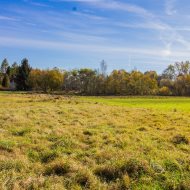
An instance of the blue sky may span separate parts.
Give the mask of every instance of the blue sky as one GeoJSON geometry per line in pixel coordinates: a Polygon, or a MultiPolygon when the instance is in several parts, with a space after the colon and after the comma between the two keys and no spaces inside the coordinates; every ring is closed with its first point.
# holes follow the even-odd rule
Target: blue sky
{"type": "Polygon", "coordinates": [[[85,67],[92,68],[98,68],[102,58],[107,62],[108,70],[119,69],[126,69],[128,72],[135,68],[142,71],[151,70],[155,70],[160,73],[167,65],[176,62],[174,61],[190,60],[190,13],[189,15],[190,4],[190,0],[0,0],[0,60],[6,57],[9,60],[10,64],[14,61],[20,62],[22,58],[27,57],[32,67],[45,68],[59,67],[63,69],[69,69],[85,67]]]}

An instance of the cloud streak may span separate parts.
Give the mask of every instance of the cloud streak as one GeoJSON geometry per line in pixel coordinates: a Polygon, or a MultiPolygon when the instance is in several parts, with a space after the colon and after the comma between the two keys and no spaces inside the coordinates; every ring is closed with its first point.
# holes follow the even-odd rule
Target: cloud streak
{"type": "MultiPolygon", "coordinates": [[[[61,51],[69,51],[86,52],[103,53],[127,54],[131,54],[138,55],[138,54],[142,55],[159,56],[166,57],[168,56],[168,52],[164,50],[158,49],[154,49],[137,48],[133,48],[118,46],[114,46],[114,48],[111,44],[99,45],[93,45],[89,43],[67,43],[58,41],[54,41],[34,39],[13,38],[9,37],[0,37],[0,47],[20,47],[40,49],[58,50],[61,51]]],[[[177,51],[179,52],[174,52],[170,54],[170,55],[174,57],[177,56],[186,56],[190,53],[188,52],[183,52],[177,51]]]]}
{"type": "Polygon", "coordinates": [[[18,21],[20,20],[12,17],[4,16],[0,15],[0,20],[9,21],[18,21]]]}
{"type": "Polygon", "coordinates": [[[174,5],[176,1],[177,0],[166,0],[165,6],[165,10],[167,15],[171,16],[177,13],[177,12],[174,5]]]}
{"type": "Polygon", "coordinates": [[[101,9],[105,9],[118,11],[125,11],[147,17],[151,17],[153,15],[145,9],[139,6],[132,4],[127,3],[123,3],[119,1],[111,0],[55,0],[58,2],[75,2],[86,3],[92,6],[94,6],[101,9]]]}

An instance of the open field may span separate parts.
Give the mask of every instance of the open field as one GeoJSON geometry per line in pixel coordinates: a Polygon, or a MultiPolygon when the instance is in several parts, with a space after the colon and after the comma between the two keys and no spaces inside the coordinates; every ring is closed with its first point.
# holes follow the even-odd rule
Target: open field
{"type": "Polygon", "coordinates": [[[84,189],[116,190],[129,189],[139,189],[146,190],[162,189],[175,190],[190,189],[190,98],[180,98],[138,97],[125,98],[101,97],[71,97],[51,95],[35,94],[29,94],[1,92],[0,95],[0,189],[50,189],[54,190],[69,189],[75,190],[84,189]]]}

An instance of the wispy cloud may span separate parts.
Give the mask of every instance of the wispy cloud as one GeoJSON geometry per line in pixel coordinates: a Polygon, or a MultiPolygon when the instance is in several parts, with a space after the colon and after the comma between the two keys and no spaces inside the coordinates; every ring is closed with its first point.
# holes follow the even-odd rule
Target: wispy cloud
{"type": "Polygon", "coordinates": [[[165,10],[167,15],[171,16],[175,14],[177,12],[175,8],[175,4],[176,0],[164,0],[166,1],[165,6],[165,10]]]}
{"type": "Polygon", "coordinates": [[[106,9],[120,11],[126,11],[137,14],[143,16],[153,16],[147,10],[139,6],[132,4],[127,3],[123,3],[119,1],[111,0],[56,0],[54,1],[63,2],[76,2],[87,3],[93,6],[97,7],[101,9],[106,9]]]}
{"type": "Polygon", "coordinates": [[[130,28],[139,29],[144,29],[159,30],[157,31],[163,30],[167,30],[168,26],[162,23],[155,22],[149,21],[148,22],[145,21],[145,22],[142,23],[142,22],[131,23],[121,22],[115,24],[122,27],[130,28]]]}
{"type": "Polygon", "coordinates": [[[97,16],[93,14],[85,13],[77,11],[73,11],[72,14],[78,16],[84,17],[90,19],[101,21],[102,20],[106,20],[106,18],[105,17],[97,16]]]}
{"type": "Polygon", "coordinates": [[[45,3],[43,3],[31,0],[22,0],[25,2],[35,6],[42,7],[51,7],[51,6],[45,3]]]}
{"type": "MultiPolygon", "coordinates": [[[[93,45],[90,43],[82,43],[84,44],[78,43],[68,43],[57,41],[41,40],[18,38],[4,37],[0,37],[0,46],[3,47],[23,47],[39,49],[46,49],[62,51],[69,51],[86,52],[103,53],[107,53],[114,54],[112,53],[119,54],[129,54],[138,55],[161,56],[163,57],[168,56],[168,51],[160,49],[155,49],[135,48],[131,48],[123,46],[113,46],[109,44],[105,45],[93,45]]],[[[179,51],[175,52],[170,52],[170,56],[187,56],[188,53],[189,55],[189,52],[182,52],[179,51]]]]}
{"type": "MultiPolygon", "coordinates": [[[[159,39],[164,43],[166,51],[169,52],[169,47],[172,47],[172,44],[175,42],[179,43],[183,45],[187,48],[189,48],[190,47],[188,42],[184,40],[182,40],[183,38],[174,27],[162,20],[156,15],[144,8],[140,6],[134,5],[136,4],[131,4],[124,2],[113,0],[55,0],[61,2],[66,2],[70,1],[77,2],[86,3],[99,8],[102,9],[119,11],[123,11],[132,13],[144,19],[144,21],[140,23],[135,23],[129,24],[131,23],[121,22],[117,23],[118,26],[132,28],[151,29],[159,31],[161,31],[157,34],[159,35],[159,39]],[[165,40],[165,33],[169,33],[171,37],[170,37],[168,41],[167,37],[165,40]]],[[[174,4],[176,0],[165,0],[166,13],[169,15],[172,15],[177,12],[174,8],[174,4]]]]}
{"type": "Polygon", "coordinates": [[[49,0],[45,1],[31,0],[22,0],[26,2],[20,6],[16,4],[7,7],[0,17],[0,22],[4,23],[0,28],[0,47],[9,47],[29,49],[34,50],[38,48],[40,50],[63,51],[68,53],[71,57],[75,53],[81,52],[85,56],[90,57],[96,55],[96,57],[101,57],[105,55],[108,57],[113,57],[125,60],[127,56],[142,57],[153,57],[160,60],[160,57],[168,58],[185,57],[189,57],[190,45],[188,31],[190,31],[188,24],[189,19],[186,14],[186,20],[180,19],[183,17],[176,10],[176,6],[177,0],[167,0],[157,1],[156,7],[154,0],[150,0],[151,6],[141,3],[131,1],[119,0],[49,0]],[[20,22],[7,22],[10,21],[16,21],[21,18],[20,22]],[[77,8],[73,12],[73,7],[77,8]]]}
{"type": "Polygon", "coordinates": [[[20,20],[12,17],[4,16],[0,15],[0,20],[11,21],[18,21],[20,20]]]}

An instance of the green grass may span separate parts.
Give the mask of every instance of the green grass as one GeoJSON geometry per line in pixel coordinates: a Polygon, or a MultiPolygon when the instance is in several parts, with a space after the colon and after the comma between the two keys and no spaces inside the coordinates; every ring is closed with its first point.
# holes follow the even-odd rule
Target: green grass
{"type": "Polygon", "coordinates": [[[120,190],[127,189],[148,189],[161,189],[165,190],[176,189],[190,190],[190,98],[168,97],[85,97],[65,96],[3,92],[0,95],[0,189],[69,189],[73,190],[86,189],[120,190]]]}
{"type": "Polygon", "coordinates": [[[174,110],[174,109],[182,111],[190,111],[190,98],[178,97],[135,97],[119,97],[121,98],[113,97],[99,97],[101,98],[93,97],[82,98],[84,99],[88,99],[89,101],[93,101],[102,103],[110,105],[123,106],[125,106],[133,108],[133,107],[138,108],[151,108],[161,110],[174,110]]]}

